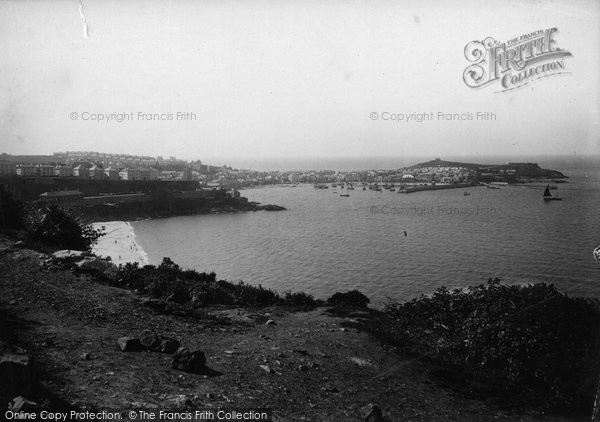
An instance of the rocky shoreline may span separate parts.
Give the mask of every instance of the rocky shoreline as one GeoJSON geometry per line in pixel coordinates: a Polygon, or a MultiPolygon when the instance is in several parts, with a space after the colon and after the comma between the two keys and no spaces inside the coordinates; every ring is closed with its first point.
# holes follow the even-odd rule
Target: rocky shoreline
{"type": "Polygon", "coordinates": [[[286,211],[286,207],[268,204],[263,205],[255,202],[249,202],[243,198],[204,201],[200,200],[187,200],[168,202],[154,200],[147,202],[132,203],[83,205],[75,204],[65,206],[80,214],[88,222],[132,221],[190,215],[233,213],[264,211],[286,211]]]}

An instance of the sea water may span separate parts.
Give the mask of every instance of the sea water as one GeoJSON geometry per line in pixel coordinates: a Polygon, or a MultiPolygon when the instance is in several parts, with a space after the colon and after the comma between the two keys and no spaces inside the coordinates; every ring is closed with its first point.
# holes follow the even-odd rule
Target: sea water
{"type": "Polygon", "coordinates": [[[600,179],[597,169],[566,169],[570,183],[560,184],[558,192],[563,201],[542,201],[543,186],[533,187],[510,186],[497,189],[478,187],[401,194],[384,190],[380,192],[364,190],[356,183],[355,190],[335,189],[314,189],[312,185],[270,186],[243,190],[242,194],[252,201],[285,206],[288,211],[200,215],[166,218],[133,223],[137,241],[147,254],[151,264],[157,264],[167,256],[184,268],[216,272],[218,278],[260,285],[279,291],[305,291],[319,298],[326,298],[337,291],[357,289],[369,296],[374,304],[380,306],[388,300],[404,300],[432,292],[440,286],[459,287],[485,282],[490,277],[514,284],[540,282],[554,283],[561,290],[573,295],[600,296],[600,263],[594,260],[592,252],[600,243],[600,179]],[[351,197],[340,197],[339,193],[348,193],[351,197]]]}

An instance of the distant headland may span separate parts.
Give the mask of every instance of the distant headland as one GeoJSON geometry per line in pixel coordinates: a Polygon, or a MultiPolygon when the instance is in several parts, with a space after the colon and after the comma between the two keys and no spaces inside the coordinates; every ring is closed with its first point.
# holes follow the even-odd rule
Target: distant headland
{"type": "Polygon", "coordinates": [[[460,162],[446,161],[439,158],[409,167],[413,169],[427,167],[456,167],[469,169],[483,174],[488,173],[496,175],[514,175],[515,178],[548,179],[562,179],[569,178],[559,171],[555,170],[543,169],[537,163],[527,162],[510,162],[506,164],[481,164],[460,162]]]}

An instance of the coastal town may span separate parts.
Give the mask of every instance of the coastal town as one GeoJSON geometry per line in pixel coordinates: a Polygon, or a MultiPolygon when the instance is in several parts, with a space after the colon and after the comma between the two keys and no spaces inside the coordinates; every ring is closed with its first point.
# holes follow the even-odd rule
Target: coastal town
{"type": "Polygon", "coordinates": [[[264,210],[269,211],[285,210],[282,206],[252,202],[240,194],[240,189],[271,185],[296,186],[307,183],[318,189],[343,188],[342,196],[350,197],[350,191],[357,189],[380,192],[384,191],[408,194],[413,192],[463,188],[485,185],[489,188],[498,189],[503,185],[545,181],[555,183],[564,182],[565,175],[557,171],[542,169],[535,163],[511,163],[491,165],[445,161],[439,158],[412,166],[394,169],[350,170],[325,170],[265,171],[237,169],[224,165],[218,166],[206,164],[199,160],[183,160],[172,156],[167,158],[137,155],[115,154],[86,151],[69,151],[43,155],[16,155],[0,154],[0,183],[16,198],[23,201],[43,200],[61,204],[92,220],[139,219],[193,214],[224,213],[264,210]]]}
{"type": "Polygon", "coordinates": [[[446,161],[439,158],[412,166],[395,169],[349,170],[327,170],[265,171],[237,169],[224,165],[218,166],[206,164],[199,160],[183,160],[172,156],[167,158],[137,155],[115,154],[86,151],[68,151],[44,155],[16,155],[0,154],[0,183],[16,198],[22,201],[49,201],[74,210],[91,220],[128,219],[132,220],[180,215],[256,211],[260,210],[275,211],[285,210],[282,206],[252,202],[242,195],[240,189],[271,185],[296,186],[303,184],[313,185],[316,189],[341,188],[340,196],[349,197],[351,191],[357,190],[408,194],[413,192],[465,188],[484,185],[492,189],[499,189],[503,185],[545,181],[555,183],[564,182],[565,176],[558,171],[542,169],[535,163],[509,163],[498,165],[487,165],[446,161]]]}
{"type": "Polygon", "coordinates": [[[198,188],[220,188],[229,189],[274,184],[300,184],[344,183],[383,184],[396,186],[407,185],[456,184],[503,183],[517,183],[539,178],[558,179],[565,178],[562,174],[555,171],[541,169],[536,163],[508,163],[501,165],[485,165],[444,161],[438,158],[428,162],[396,169],[346,170],[311,170],[301,169],[290,171],[263,171],[244,169],[236,169],[226,165],[217,166],[205,164],[199,160],[185,160],[172,157],[168,158],[121,154],[79,151],[69,151],[43,155],[15,156],[0,153],[0,176],[17,176],[25,178],[63,178],[76,180],[113,181],[174,181],[195,182],[198,188]]]}

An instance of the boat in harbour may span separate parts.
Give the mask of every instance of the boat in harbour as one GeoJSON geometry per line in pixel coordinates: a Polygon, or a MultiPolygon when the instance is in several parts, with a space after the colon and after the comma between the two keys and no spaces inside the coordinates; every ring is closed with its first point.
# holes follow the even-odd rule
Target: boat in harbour
{"type": "Polygon", "coordinates": [[[553,196],[550,191],[550,187],[551,186],[547,185],[544,192],[543,197],[544,201],[557,200],[561,200],[563,199],[558,196],[558,190],[557,188],[556,196],[553,196]]]}

